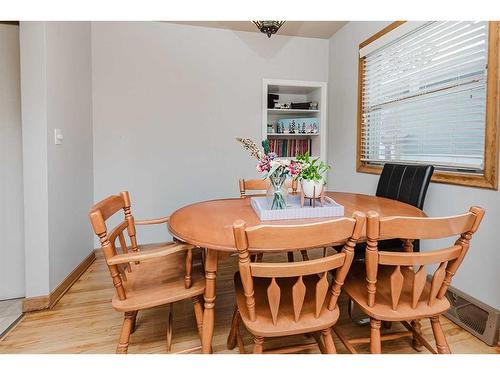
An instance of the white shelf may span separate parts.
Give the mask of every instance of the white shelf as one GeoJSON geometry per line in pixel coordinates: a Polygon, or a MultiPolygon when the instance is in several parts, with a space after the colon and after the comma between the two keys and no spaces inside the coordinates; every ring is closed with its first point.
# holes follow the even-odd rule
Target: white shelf
{"type": "Polygon", "coordinates": [[[303,114],[314,113],[318,113],[321,111],[317,110],[297,109],[267,109],[268,114],[303,114]]]}
{"type": "Polygon", "coordinates": [[[327,163],[327,135],[328,131],[327,120],[327,82],[300,81],[277,79],[263,79],[262,92],[262,140],[267,138],[271,141],[278,140],[288,140],[290,141],[303,139],[309,141],[311,146],[311,153],[327,163]],[[297,133],[268,133],[268,124],[275,124],[279,119],[294,118],[304,118],[307,117],[316,118],[319,126],[317,133],[309,133],[305,134],[297,133]],[[278,103],[293,103],[318,102],[318,109],[287,109],[267,108],[268,94],[275,94],[279,95],[278,103]]]}
{"type": "Polygon", "coordinates": [[[318,136],[321,134],[317,133],[305,133],[307,134],[301,133],[267,133],[267,137],[272,136],[291,137],[303,137],[314,136],[318,136]]]}

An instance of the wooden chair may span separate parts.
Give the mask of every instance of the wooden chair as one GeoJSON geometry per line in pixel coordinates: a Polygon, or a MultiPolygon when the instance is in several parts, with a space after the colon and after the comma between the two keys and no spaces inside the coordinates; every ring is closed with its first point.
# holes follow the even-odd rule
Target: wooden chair
{"type": "MultiPolygon", "coordinates": [[[[269,188],[270,184],[269,179],[251,179],[247,180],[243,179],[239,179],[240,198],[256,196],[264,192],[269,188]],[[247,191],[260,192],[256,194],[247,194],[247,191]]],[[[298,181],[293,179],[287,179],[285,182],[285,186],[294,194],[296,194],[298,189],[298,181]]],[[[252,256],[252,261],[262,262],[263,253],[259,253],[252,256]]],[[[294,255],[293,251],[287,252],[288,261],[293,263],[294,259],[294,255]]],[[[308,255],[306,250],[300,250],[303,260],[308,260],[308,255]]]]}
{"type": "Polygon", "coordinates": [[[355,213],[352,218],[342,218],[321,223],[302,225],[262,225],[246,229],[244,221],[236,221],[233,226],[235,241],[239,254],[239,272],[235,274],[236,299],[237,303],[227,344],[229,349],[233,349],[237,342],[241,352],[245,352],[239,331],[240,319],[254,338],[253,353],[263,353],[263,338],[304,334],[311,334],[317,340],[313,343],[267,351],[277,353],[288,353],[318,345],[322,353],[336,353],[331,333],[331,327],[337,322],[339,315],[337,300],[354,256],[354,246],[361,233],[365,219],[364,213],[355,213]],[[301,248],[308,249],[320,247],[348,239],[341,253],[317,259],[292,263],[252,263],[249,259],[249,252],[265,249],[275,251],[285,251],[290,248],[301,248]],[[333,280],[328,279],[330,270],[337,270],[333,280]]]}
{"type": "Polygon", "coordinates": [[[150,220],[136,221],[132,215],[129,193],[125,191],[107,198],[95,204],[90,210],[89,215],[94,231],[99,238],[104,256],[116,291],[112,301],[114,309],[125,314],[118,346],[116,352],[120,354],[127,354],[130,334],[135,330],[136,317],[139,310],[165,305],[169,305],[169,315],[167,323],[167,351],[171,350],[172,330],[172,303],[191,297],[194,307],[194,311],[199,333],[201,332],[203,311],[201,297],[204,292],[205,284],[201,262],[193,268],[193,258],[201,259],[201,253],[195,252],[193,246],[181,243],[173,242],[155,245],[138,245],[136,238],[136,225],[164,224],[168,222],[168,217],[150,220]],[[119,211],[123,211],[125,219],[109,232],[105,221],[119,211]],[[124,233],[126,229],[131,245],[127,246],[124,233]],[[115,244],[118,238],[121,254],[115,244]]]}
{"type": "MultiPolygon", "coordinates": [[[[433,353],[437,353],[421,335],[419,319],[430,318],[438,353],[451,353],[439,322],[440,315],[449,309],[450,304],[445,294],[452,279],[463,260],[469,248],[469,241],[477,229],[484,215],[484,209],[474,206],[466,214],[451,217],[431,218],[389,217],[380,218],[376,212],[371,211],[367,213],[367,243],[365,263],[354,262],[343,289],[362,311],[370,317],[370,339],[355,340],[356,343],[369,342],[371,353],[381,353],[381,341],[406,336],[413,336],[412,346],[419,351],[421,344],[433,353]],[[451,247],[423,253],[413,252],[412,241],[416,239],[438,239],[460,235],[451,247]],[[378,251],[377,242],[386,238],[404,238],[404,251],[378,251]],[[393,322],[397,321],[402,322],[409,332],[384,336],[380,334],[381,321],[393,322]],[[438,265],[429,282],[425,266],[438,265]]],[[[342,341],[348,345],[353,345],[344,335],[337,333],[342,341]]]]}

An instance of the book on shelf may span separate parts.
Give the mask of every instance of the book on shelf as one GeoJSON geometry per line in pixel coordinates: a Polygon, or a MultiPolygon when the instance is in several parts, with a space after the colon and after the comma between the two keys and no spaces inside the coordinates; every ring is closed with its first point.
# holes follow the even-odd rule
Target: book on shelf
{"type": "Polygon", "coordinates": [[[270,139],[269,141],[270,151],[276,153],[280,157],[295,157],[303,154],[307,152],[311,155],[312,143],[312,139],[270,139]]]}

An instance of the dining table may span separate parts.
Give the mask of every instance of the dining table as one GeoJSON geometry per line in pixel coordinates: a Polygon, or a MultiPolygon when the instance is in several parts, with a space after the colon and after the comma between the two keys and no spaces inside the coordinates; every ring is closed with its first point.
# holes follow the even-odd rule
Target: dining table
{"type": "MultiPolygon", "coordinates": [[[[216,279],[218,261],[226,258],[237,251],[233,235],[233,223],[237,220],[243,220],[248,227],[262,224],[285,225],[297,225],[332,220],[332,217],[285,220],[261,221],[251,206],[250,196],[245,198],[235,198],[211,200],[196,203],[185,206],[175,211],[170,217],[168,224],[168,228],[173,237],[180,241],[205,249],[205,263],[204,261],[206,283],[204,297],[204,306],[202,332],[202,353],[211,353],[215,319],[216,279]]],[[[426,217],[425,212],[411,205],[398,201],[386,198],[363,194],[342,192],[326,192],[326,195],[344,207],[344,216],[349,217],[356,211],[367,212],[374,209],[381,217],[393,216],[426,217]]],[[[365,228],[359,242],[365,242],[365,228]]],[[[342,244],[330,244],[333,246],[342,244]]]]}

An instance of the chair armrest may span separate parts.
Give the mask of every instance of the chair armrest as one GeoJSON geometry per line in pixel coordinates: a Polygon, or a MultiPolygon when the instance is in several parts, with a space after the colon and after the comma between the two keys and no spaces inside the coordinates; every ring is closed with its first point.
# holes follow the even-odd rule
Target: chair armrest
{"type": "Polygon", "coordinates": [[[171,243],[171,244],[156,249],[134,252],[123,254],[116,255],[107,260],[107,265],[112,265],[123,264],[131,262],[137,262],[146,260],[156,258],[167,256],[178,252],[183,251],[189,250],[195,248],[194,246],[187,244],[181,244],[171,243]]]}
{"type": "Polygon", "coordinates": [[[169,216],[168,216],[160,218],[147,220],[135,220],[135,224],[138,225],[145,225],[160,224],[167,223],[169,219],[169,216]]]}

